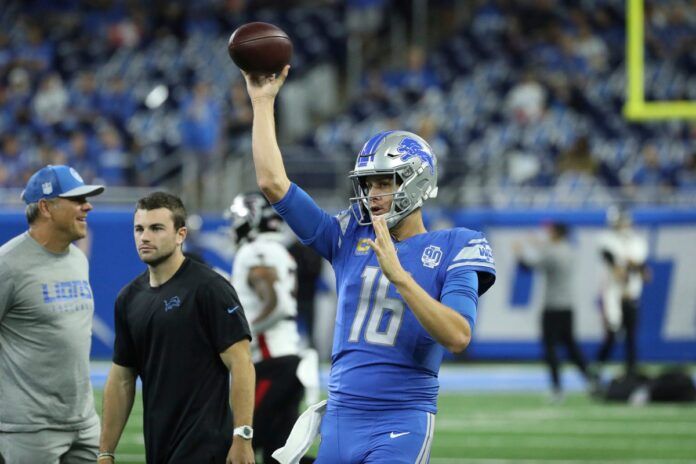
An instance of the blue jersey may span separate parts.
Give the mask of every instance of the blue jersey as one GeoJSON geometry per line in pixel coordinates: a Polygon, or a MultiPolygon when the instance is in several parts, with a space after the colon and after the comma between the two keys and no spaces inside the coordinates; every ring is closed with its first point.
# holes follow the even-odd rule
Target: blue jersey
{"type": "MultiPolygon", "coordinates": [[[[413,408],[435,413],[438,390],[438,373],[444,349],[424,329],[394,287],[382,273],[378,261],[367,240],[376,238],[372,226],[359,226],[350,208],[334,217],[321,210],[294,184],[286,197],[274,206],[298,235],[304,244],[311,246],[332,264],[336,275],[338,303],[333,345],[329,393],[330,404],[361,409],[396,409],[413,408]]],[[[491,249],[482,233],[464,228],[456,228],[417,235],[395,244],[401,265],[428,294],[440,302],[447,293],[454,291],[463,274],[475,272],[478,277],[478,295],[483,294],[495,281],[495,267],[491,249]]]]}

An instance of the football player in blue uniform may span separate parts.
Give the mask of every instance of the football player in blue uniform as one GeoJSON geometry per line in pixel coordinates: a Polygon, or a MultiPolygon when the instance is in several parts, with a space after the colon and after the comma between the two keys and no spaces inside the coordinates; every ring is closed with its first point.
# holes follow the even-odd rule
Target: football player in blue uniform
{"type": "Polygon", "coordinates": [[[287,178],[275,133],[274,100],[289,72],[289,66],[276,76],[245,76],[254,112],[252,136],[253,157],[259,187],[303,243],[312,247],[331,263],[336,274],[338,303],[333,345],[328,404],[320,429],[322,438],[316,463],[428,463],[432,443],[438,391],[438,374],[444,348],[453,353],[461,353],[469,344],[475,322],[478,297],[490,288],[495,279],[495,267],[491,249],[482,233],[464,228],[427,232],[421,210],[422,202],[437,195],[437,161],[426,141],[412,133],[404,131],[386,131],[373,136],[364,146],[350,175],[355,191],[351,207],[335,216],[328,215],[301,189],[287,178]]]}

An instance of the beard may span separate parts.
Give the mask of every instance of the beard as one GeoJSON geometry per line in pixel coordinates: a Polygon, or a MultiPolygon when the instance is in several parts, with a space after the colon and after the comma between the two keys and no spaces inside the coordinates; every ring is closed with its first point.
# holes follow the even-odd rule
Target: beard
{"type": "Polygon", "coordinates": [[[169,259],[175,252],[177,248],[173,248],[173,249],[160,255],[157,255],[149,257],[141,258],[142,261],[149,266],[155,268],[161,264],[169,259]]]}

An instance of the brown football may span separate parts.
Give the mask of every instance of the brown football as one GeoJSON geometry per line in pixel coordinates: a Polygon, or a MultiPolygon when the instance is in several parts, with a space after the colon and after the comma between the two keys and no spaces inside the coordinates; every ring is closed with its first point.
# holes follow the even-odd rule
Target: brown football
{"type": "Polygon", "coordinates": [[[228,44],[228,53],[237,66],[248,73],[261,74],[272,74],[280,72],[290,61],[293,49],[292,42],[285,32],[272,24],[261,22],[252,22],[243,25],[236,29],[230,37],[228,44]]]}

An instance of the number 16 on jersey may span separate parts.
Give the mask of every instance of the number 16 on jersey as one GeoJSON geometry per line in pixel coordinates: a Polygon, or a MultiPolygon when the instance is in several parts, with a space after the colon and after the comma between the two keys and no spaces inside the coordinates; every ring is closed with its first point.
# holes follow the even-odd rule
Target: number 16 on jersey
{"type": "Polygon", "coordinates": [[[366,320],[368,320],[364,335],[365,342],[372,344],[387,346],[394,346],[403,318],[405,306],[404,302],[395,298],[388,298],[387,294],[390,284],[389,280],[383,275],[379,267],[367,266],[362,275],[362,284],[360,293],[359,304],[350,332],[349,341],[355,343],[359,342],[361,333],[366,320]],[[381,323],[387,312],[391,313],[389,321],[384,331],[379,331],[381,323]],[[379,288],[373,292],[376,281],[379,288]]]}

